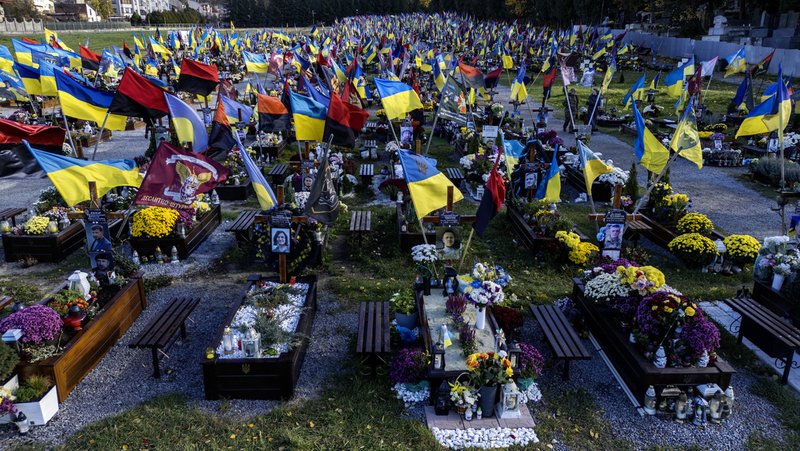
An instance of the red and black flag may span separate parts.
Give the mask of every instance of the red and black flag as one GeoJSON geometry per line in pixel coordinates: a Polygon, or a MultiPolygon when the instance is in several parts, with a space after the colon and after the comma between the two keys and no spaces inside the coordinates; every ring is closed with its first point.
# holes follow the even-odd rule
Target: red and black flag
{"type": "Polygon", "coordinates": [[[209,138],[209,147],[213,149],[218,149],[227,152],[237,144],[235,139],[232,134],[233,132],[225,111],[224,104],[218,96],[217,107],[212,122],[212,126],[209,138]]]}
{"type": "Polygon", "coordinates": [[[755,77],[766,74],[767,72],[775,52],[775,48],[771,53],[770,53],[758,63],[753,66],[750,70],[751,77],[755,77]]]}
{"type": "Polygon", "coordinates": [[[479,236],[483,235],[491,220],[501,209],[505,198],[506,192],[505,182],[498,172],[498,163],[503,152],[499,152],[488,180],[485,186],[485,191],[476,214],[476,218],[473,227],[479,236]]]}
{"type": "Polygon", "coordinates": [[[484,79],[485,89],[493,89],[497,86],[500,76],[502,72],[502,67],[499,67],[486,74],[484,79]]]}
{"type": "Polygon", "coordinates": [[[278,98],[262,94],[258,94],[258,101],[257,106],[259,125],[259,130],[269,132],[288,130],[290,122],[290,115],[289,111],[283,103],[278,98]]]}
{"type": "Polygon", "coordinates": [[[98,71],[100,66],[101,56],[88,48],[81,45],[79,46],[82,64],[82,68],[87,70],[98,71]]]}
{"type": "Polygon", "coordinates": [[[123,41],[123,52],[125,56],[132,60],[133,60],[133,54],[125,41],[123,41]]]}
{"type": "Polygon", "coordinates": [[[332,135],[333,137],[332,144],[351,148],[355,147],[355,140],[358,136],[369,118],[369,113],[362,109],[354,105],[344,102],[337,94],[332,92],[330,101],[323,135],[326,140],[332,135]]]}
{"type": "Polygon", "coordinates": [[[281,102],[284,106],[286,110],[290,113],[292,112],[291,101],[290,88],[287,79],[283,85],[283,90],[280,99],[281,102]]]}
{"type": "Polygon", "coordinates": [[[169,111],[164,94],[164,90],[149,81],[130,68],[126,68],[109,109],[109,113],[133,117],[139,117],[149,119],[156,119],[167,115],[169,111]]]}
{"type": "Polygon", "coordinates": [[[50,126],[28,125],[6,119],[0,118],[0,178],[21,172],[27,176],[41,176],[40,167],[36,160],[22,141],[25,140],[38,149],[54,153],[61,154],[64,142],[66,130],[60,127],[50,126]]]}
{"type": "Polygon", "coordinates": [[[478,69],[472,66],[467,65],[461,62],[460,61],[458,65],[462,78],[462,84],[468,87],[477,89],[484,88],[484,76],[482,72],[478,69]]]}
{"type": "Polygon", "coordinates": [[[183,91],[201,95],[206,97],[215,89],[219,82],[217,66],[204,64],[199,62],[184,58],[181,63],[180,73],[176,87],[176,91],[183,91]]]}

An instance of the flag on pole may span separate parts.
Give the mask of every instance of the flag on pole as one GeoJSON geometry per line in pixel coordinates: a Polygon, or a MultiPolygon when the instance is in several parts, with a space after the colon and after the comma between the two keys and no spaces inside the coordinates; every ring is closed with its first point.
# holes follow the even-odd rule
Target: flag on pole
{"type": "Polygon", "coordinates": [[[718,59],[717,55],[715,57],[708,61],[701,62],[702,74],[703,77],[709,76],[713,76],[713,75],[718,59]]]}
{"type": "Polygon", "coordinates": [[[238,134],[234,133],[233,136],[237,145],[247,173],[251,181],[252,186],[256,194],[259,205],[262,210],[268,210],[277,204],[277,199],[274,193],[262,172],[255,163],[249,153],[239,139],[238,134]]]}
{"type": "Polygon", "coordinates": [[[634,143],[634,151],[640,164],[648,170],[655,173],[660,173],[666,165],[670,156],[670,152],[664,146],[646,126],[645,121],[634,102],[633,108],[634,118],[637,131],[637,137],[634,143]]]}
{"type": "Polygon", "coordinates": [[[767,73],[775,52],[775,48],[769,54],[751,68],[749,72],[750,72],[751,77],[756,77],[767,73]]]}
{"type": "Polygon", "coordinates": [[[513,101],[521,102],[527,99],[528,95],[524,79],[525,77],[526,68],[524,62],[520,66],[518,73],[515,79],[512,83],[511,87],[510,100],[513,101]]]}
{"type": "Polygon", "coordinates": [[[782,81],[782,68],[779,67],[778,76],[779,83],[777,93],[761,103],[751,110],[747,117],[744,119],[736,133],[735,137],[769,133],[776,130],[781,136],[783,129],[787,126],[791,113],[791,102],[786,85],[782,81]]]}
{"type": "Polygon", "coordinates": [[[725,69],[724,78],[725,78],[736,73],[745,72],[746,68],[745,50],[744,46],[736,52],[726,57],[725,59],[728,63],[725,69]]]}
{"type": "Polygon", "coordinates": [[[609,166],[597,157],[592,150],[585,145],[582,141],[578,140],[578,148],[581,160],[583,164],[583,174],[587,193],[591,198],[592,185],[596,178],[603,174],[613,172],[613,168],[609,166]]]}
{"type": "Polygon", "coordinates": [[[544,200],[551,203],[556,203],[560,201],[561,184],[560,175],[560,171],[557,159],[557,147],[554,152],[552,161],[545,176],[545,179],[540,182],[535,197],[537,199],[544,200]]]}
{"type": "Polygon", "coordinates": [[[376,87],[381,98],[382,104],[386,112],[387,116],[390,120],[405,117],[406,113],[423,108],[422,104],[419,97],[412,87],[398,81],[392,81],[384,79],[375,78],[376,87]]]}
{"type": "Polygon", "coordinates": [[[325,122],[327,115],[327,108],[309,97],[303,96],[290,90],[290,99],[294,118],[296,139],[299,141],[323,141],[325,122]]]}
{"type": "Polygon", "coordinates": [[[105,128],[112,130],[125,130],[127,117],[114,114],[108,114],[108,110],[114,97],[113,93],[83,85],[62,71],[54,71],[57,88],[57,93],[62,112],[66,116],[82,120],[93,121],[99,125],[105,123],[105,128]]]}
{"type": "Polygon", "coordinates": [[[635,103],[636,100],[641,100],[645,90],[645,75],[643,74],[639,80],[633,84],[622,100],[622,104],[626,109],[631,103],[635,103]]]}
{"type": "Polygon", "coordinates": [[[483,236],[488,225],[491,220],[502,208],[506,193],[506,187],[504,182],[498,171],[498,165],[503,152],[499,151],[495,162],[485,186],[485,190],[476,214],[476,218],[473,227],[479,236],[483,236]]]}
{"type": "Polygon", "coordinates": [[[694,108],[694,97],[690,97],[688,104],[684,111],[683,116],[677,127],[670,143],[670,148],[680,156],[696,164],[698,169],[702,169],[703,161],[702,149],[696,123],[696,118],[694,108]]]}
{"type": "Polygon", "coordinates": [[[453,187],[453,203],[463,199],[463,194],[449,179],[436,168],[437,160],[403,150],[399,150],[400,160],[411,197],[418,218],[422,218],[431,212],[447,205],[447,195],[448,187],[453,187]]]}
{"type": "Polygon", "coordinates": [[[164,95],[167,103],[174,128],[180,142],[192,142],[192,151],[199,152],[204,152],[208,147],[208,136],[203,121],[194,109],[181,100],[176,96],[165,92],[164,95]]]}

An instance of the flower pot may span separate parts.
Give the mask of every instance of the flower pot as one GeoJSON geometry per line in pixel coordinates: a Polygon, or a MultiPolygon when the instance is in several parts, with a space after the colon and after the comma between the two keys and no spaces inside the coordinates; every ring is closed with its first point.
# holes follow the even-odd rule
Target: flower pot
{"type": "Polygon", "coordinates": [[[458,406],[456,407],[456,411],[459,415],[463,415],[466,413],[467,409],[467,407],[465,406],[458,406]]]}
{"type": "Polygon", "coordinates": [[[27,418],[30,425],[45,425],[58,411],[58,399],[56,387],[54,384],[44,396],[37,401],[15,404],[18,411],[23,412],[27,418]]]}
{"type": "Polygon", "coordinates": [[[404,314],[397,312],[395,315],[395,319],[398,326],[404,327],[408,329],[413,329],[419,326],[419,317],[416,311],[410,314],[404,314]]]}
{"type": "Polygon", "coordinates": [[[486,308],[484,307],[478,307],[477,309],[476,320],[476,329],[481,330],[485,329],[486,313],[486,308]]]}
{"type": "Polygon", "coordinates": [[[483,418],[493,417],[494,413],[495,406],[497,394],[497,386],[481,386],[479,389],[480,396],[479,405],[481,409],[483,418]]]}
{"type": "Polygon", "coordinates": [[[429,277],[423,277],[423,294],[427,296],[427,295],[431,295],[431,278],[429,277]]]}
{"type": "Polygon", "coordinates": [[[772,289],[776,291],[780,291],[785,279],[785,276],[780,274],[773,274],[772,287],[772,289]]]}

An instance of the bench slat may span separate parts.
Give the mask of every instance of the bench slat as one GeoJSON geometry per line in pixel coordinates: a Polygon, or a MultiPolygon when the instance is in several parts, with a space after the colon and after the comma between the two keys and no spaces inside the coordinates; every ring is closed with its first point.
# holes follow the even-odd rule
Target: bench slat
{"type": "Polygon", "coordinates": [[[169,344],[170,340],[191,313],[198,303],[190,299],[184,299],[177,312],[171,319],[171,321],[167,322],[161,330],[161,335],[152,344],[153,347],[164,348],[169,344]]]}
{"type": "Polygon", "coordinates": [[[368,306],[367,329],[366,343],[366,347],[365,352],[371,353],[374,352],[374,329],[375,303],[370,302],[368,306]]]}
{"type": "Polygon", "coordinates": [[[375,308],[375,322],[374,341],[375,345],[374,348],[375,352],[381,352],[383,348],[382,343],[383,336],[381,328],[382,323],[381,319],[383,318],[382,311],[383,303],[378,302],[374,302],[375,308]]]}
{"type": "Polygon", "coordinates": [[[577,359],[590,359],[591,356],[567,320],[563,313],[554,306],[533,306],[532,304],[531,309],[542,328],[555,353],[559,358],[572,360],[577,359]]]}
{"type": "Polygon", "coordinates": [[[199,299],[181,298],[182,299],[174,298],[166,307],[159,317],[155,319],[148,324],[142,334],[129,345],[129,347],[156,347],[163,348],[178,329],[199,303],[199,299]]]}
{"type": "Polygon", "coordinates": [[[383,336],[383,349],[380,350],[383,352],[390,352],[391,348],[390,343],[390,328],[385,326],[389,324],[389,305],[388,301],[383,301],[383,316],[382,321],[384,338],[383,336]]]}
{"type": "Polygon", "coordinates": [[[364,343],[364,336],[366,316],[366,302],[361,302],[359,306],[359,324],[357,341],[356,348],[356,353],[361,353],[365,352],[364,343]]]}
{"type": "Polygon", "coordinates": [[[726,299],[726,303],[742,315],[747,317],[759,326],[767,331],[777,339],[781,341],[787,346],[796,348],[800,347],[800,330],[784,322],[775,314],[754,301],[742,298],[726,299]]]}
{"type": "Polygon", "coordinates": [[[559,359],[564,358],[565,354],[563,350],[560,346],[560,344],[555,335],[555,331],[551,327],[549,323],[544,319],[543,312],[538,310],[534,310],[534,314],[537,320],[540,324],[547,339],[553,348],[554,352],[559,359]]]}
{"type": "Polygon", "coordinates": [[[172,316],[179,306],[179,298],[173,298],[165,308],[161,311],[159,316],[151,321],[143,330],[142,334],[133,341],[130,346],[133,347],[146,347],[148,344],[153,342],[157,332],[168,319],[172,316]]]}

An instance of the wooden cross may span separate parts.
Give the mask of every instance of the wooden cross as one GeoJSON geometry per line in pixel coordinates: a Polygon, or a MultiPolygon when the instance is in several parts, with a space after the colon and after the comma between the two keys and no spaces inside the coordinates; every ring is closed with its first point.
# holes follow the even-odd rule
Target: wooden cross
{"type": "MultiPolygon", "coordinates": [[[[437,215],[435,216],[429,215],[420,219],[420,226],[425,243],[427,244],[427,236],[422,223],[428,223],[439,224],[441,221],[441,216],[437,215]]],[[[448,213],[453,211],[453,198],[454,188],[452,185],[447,187],[447,204],[445,208],[445,212],[448,213]]],[[[474,228],[471,228],[467,242],[463,249],[461,258],[459,264],[459,272],[464,261],[470,245],[474,232],[474,228]]],[[[458,224],[470,224],[475,222],[477,217],[474,215],[458,215],[458,224]]],[[[490,195],[488,192],[483,195],[490,195]]]]}
{"type": "MultiPolygon", "coordinates": [[[[286,254],[282,253],[279,256],[279,279],[281,283],[287,283],[287,259],[286,254]]],[[[277,205],[282,205],[284,202],[284,188],[282,185],[278,185],[276,191],[277,205]]],[[[272,216],[264,214],[255,215],[254,223],[270,222],[272,216]]],[[[291,216],[291,223],[307,223],[309,218],[305,216],[291,216]]]]}
{"type": "MultiPolygon", "coordinates": [[[[99,202],[99,195],[98,197],[96,182],[94,181],[89,181],[88,184],[90,196],[90,208],[95,209],[102,209],[102,208],[99,202]]],[[[85,213],[81,211],[67,213],[70,219],[84,219],[87,217],[85,213]]],[[[109,218],[120,219],[125,217],[125,213],[121,212],[110,212],[105,214],[109,218]]]]}
{"type": "MultiPolygon", "coordinates": [[[[615,185],[615,190],[613,198],[613,209],[621,209],[621,199],[622,185],[615,185]]],[[[605,222],[605,214],[599,214],[595,213],[589,215],[589,219],[596,222],[605,222]]],[[[626,214],[626,221],[637,221],[642,219],[642,215],[638,214],[626,214]]]]}

